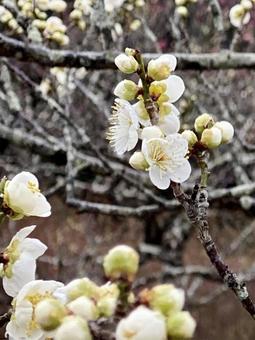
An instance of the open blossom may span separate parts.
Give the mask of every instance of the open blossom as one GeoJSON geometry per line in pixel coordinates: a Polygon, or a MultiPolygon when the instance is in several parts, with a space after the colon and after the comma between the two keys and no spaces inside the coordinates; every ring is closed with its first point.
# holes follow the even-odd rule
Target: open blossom
{"type": "Polygon", "coordinates": [[[142,147],[142,151],[149,166],[149,175],[151,180],[154,185],[160,189],[166,189],[169,187],[171,180],[178,183],[181,183],[185,181],[189,178],[191,171],[191,167],[189,162],[185,157],[188,151],[188,142],[179,134],[173,134],[163,138],[155,138],[148,140],[143,140],[142,147]]]}
{"type": "Polygon", "coordinates": [[[40,193],[39,184],[37,179],[32,173],[26,172],[22,172],[17,175],[10,181],[7,181],[4,190],[4,203],[15,213],[14,218],[18,219],[24,216],[31,216],[46,217],[50,216],[51,212],[51,207],[44,195],[40,193]]]}
{"type": "Polygon", "coordinates": [[[107,134],[107,138],[117,154],[121,155],[128,151],[132,150],[136,145],[138,141],[138,132],[139,124],[137,115],[134,109],[131,104],[127,101],[122,99],[116,99],[112,114],[110,118],[110,123],[111,125],[107,134]]]}
{"type": "Polygon", "coordinates": [[[11,338],[16,339],[33,340],[37,340],[41,339],[43,335],[43,331],[39,327],[35,319],[35,308],[39,302],[43,301],[43,299],[52,297],[55,291],[64,285],[60,282],[54,281],[35,280],[28,283],[20,290],[17,296],[13,302],[14,309],[11,318],[10,322],[6,325],[6,334],[11,338]]]}
{"type": "Polygon", "coordinates": [[[163,80],[169,77],[171,73],[175,70],[177,64],[177,60],[175,56],[171,55],[163,55],[158,58],[153,60],[150,60],[148,64],[148,75],[153,79],[158,81],[163,80]]]}
{"type": "Polygon", "coordinates": [[[160,314],[149,309],[143,306],[139,306],[124,319],[121,320],[118,325],[116,331],[116,340],[156,340],[167,340],[166,331],[166,327],[165,322],[163,318],[160,314]]]}
{"type": "Polygon", "coordinates": [[[236,27],[241,27],[241,26],[249,23],[251,17],[250,12],[246,10],[244,6],[241,5],[243,4],[236,4],[236,5],[232,7],[229,13],[229,16],[231,24],[236,27]]]}
{"type": "Polygon", "coordinates": [[[42,242],[36,239],[26,237],[34,230],[36,226],[26,227],[17,232],[6,249],[4,250],[3,255],[6,260],[6,264],[1,264],[1,269],[0,274],[3,278],[3,287],[5,291],[8,295],[13,297],[16,296],[22,287],[29,282],[35,280],[36,260],[39,256],[43,255],[47,248],[42,242]]]}

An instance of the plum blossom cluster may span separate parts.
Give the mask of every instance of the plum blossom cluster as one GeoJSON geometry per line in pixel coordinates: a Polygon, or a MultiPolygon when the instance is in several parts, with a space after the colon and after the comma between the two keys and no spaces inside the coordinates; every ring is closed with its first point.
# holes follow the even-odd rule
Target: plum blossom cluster
{"type": "Polygon", "coordinates": [[[197,0],[175,0],[176,10],[176,12],[179,16],[184,18],[188,17],[189,13],[189,6],[192,4],[197,3],[197,0]]]}
{"type": "Polygon", "coordinates": [[[118,55],[115,60],[116,66],[125,74],[137,73],[140,78],[138,82],[127,79],[120,82],[114,90],[114,94],[118,97],[115,101],[110,119],[110,126],[107,134],[107,138],[116,153],[121,155],[136,148],[141,148],[133,153],[129,160],[130,165],[135,169],[149,172],[149,176],[153,184],[160,189],[167,189],[172,181],[176,183],[181,183],[187,180],[191,173],[191,167],[188,158],[193,155],[197,156],[202,152],[228,142],[233,138],[234,130],[231,124],[225,121],[215,122],[211,115],[205,114],[198,117],[195,122],[195,131],[187,130],[181,133],[180,114],[175,104],[184,93],[185,87],[182,77],[172,74],[175,70],[177,63],[175,56],[171,55],[163,55],[156,59],[150,60],[145,67],[140,51],[130,49],[126,49],[125,53],[118,55]]]}
{"type": "Polygon", "coordinates": [[[242,27],[244,25],[248,24],[251,18],[251,12],[255,4],[255,1],[253,0],[241,0],[240,3],[233,6],[230,11],[229,14],[230,21],[232,25],[238,28],[238,27],[242,27]]]}

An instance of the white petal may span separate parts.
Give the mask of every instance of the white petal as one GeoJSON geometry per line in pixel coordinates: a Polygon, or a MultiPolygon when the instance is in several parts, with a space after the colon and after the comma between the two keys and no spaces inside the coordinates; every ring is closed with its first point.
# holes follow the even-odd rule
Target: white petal
{"type": "Polygon", "coordinates": [[[138,132],[136,128],[132,126],[131,126],[129,130],[129,134],[127,147],[127,151],[129,151],[133,149],[136,145],[138,141],[138,132]]]}
{"type": "Polygon", "coordinates": [[[36,264],[35,260],[30,258],[27,256],[21,256],[20,259],[15,262],[12,267],[12,276],[11,278],[3,277],[3,287],[6,293],[10,296],[15,297],[23,287],[24,286],[29,282],[34,280],[35,278],[36,264]]]}
{"type": "Polygon", "coordinates": [[[23,241],[27,236],[31,234],[36,227],[36,225],[32,225],[32,226],[25,227],[19,230],[12,239],[12,241],[15,240],[23,241]]]}
{"type": "Polygon", "coordinates": [[[180,128],[180,121],[176,114],[172,113],[161,118],[159,122],[159,126],[162,131],[165,135],[168,135],[173,134],[178,132],[180,128]]]}
{"type": "Polygon", "coordinates": [[[167,60],[167,61],[169,64],[171,71],[174,71],[176,67],[177,63],[177,58],[173,55],[168,54],[160,57],[160,58],[164,59],[162,60],[167,60]]]}
{"type": "Polygon", "coordinates": [[[181,134],[177,133],[175,134],[171,134],[166,137],[166,138],[169,143],[169,147],[171,151],[172,149],[172,153],[178,153],[179,157],[180,156],[182,155],[183,157],[187,154],[188,150],[188,143],[187,141],[181,134]]]}
{"type": "Polygon", "coordinates": [[[42,194],[38,193],[39,194],[34,194],[33,199],[34,197],[34,207],[32,210],[32,211],[27,212],[27,216],[34,216],[43,217],[47,217],[51,215],[51,206],[47,200],[42,194]]]}
{"type": "Polygon", "coordinates": [[[157,187],[162,190],[164,190],[168,188],[170,184],[170,180],[169,175],[168,173],[163,171],[157,166],[151,166],[150,170],[149,171],[150,178],[153,184],[157,187]]]}
{"type": "Polygon", "coordinates": [[[35,175],[31,174],[33,173],[23,171],[15,176],[10,182],[8,186],[8,188],[11,187],[15,187],[17,184],[21,184],[22,183],[26,185],[30,181],[34,183],[38,186],[39,186],[38,180],[35,175]]]}
{"type": "Polygon", "coordinates": [[[170,175],[171,180],[177,183],[181,183],[187,180],[190,176],[191,172],[191,168],[190,164],[188,160],[184,159],[184,160],[181,166],[180,166],[172,173],[170,175]]]}
{"type": "Polygon", "coordinates": [[[20,251],[25,253],[31,258],[36,259],[42,255],[44,254],[47,249],[47,246],[37,239],[26,238],[24,241],[22,241],[19,247],[20,251]]]}
{"type": "Polygon", "coordinates": [[[183,81],[181,77],[174,75],[172,75],[165,81],[167,85],[167,94],[171,103],[173,103],[177,101],[183,94],[185,89],[185,86],[183,81]]]}

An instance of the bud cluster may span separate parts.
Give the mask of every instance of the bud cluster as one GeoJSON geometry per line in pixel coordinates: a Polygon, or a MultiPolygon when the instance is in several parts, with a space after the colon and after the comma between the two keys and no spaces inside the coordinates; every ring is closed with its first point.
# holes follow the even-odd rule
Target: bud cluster
{"type": "Polygon", "coordinates": [[[238,28],[249,23],[251,18],[251,11],[255,3],[255,1],[253,0],[241,0],[239,4],[234,5],[230,10],[229,14],[229,18],[232,25],[238,28]]]}
{"type": "Polygon", "coordinates": [[[10,30],[15,34],[22,34],[23,32],[23,28],[22,28],[14,17],[12,13],[7,9],[4,6],[0,5],[0,23],[10,30]]]}
{"type": "Polygon", "coordinates": [[[90,16],[92,11],[92,8],[93,0],[75,0],[74,2],[73,9],[70,14],[69,17],[80,30],[84,31],[86,27],[86,17],[90,16]]]}

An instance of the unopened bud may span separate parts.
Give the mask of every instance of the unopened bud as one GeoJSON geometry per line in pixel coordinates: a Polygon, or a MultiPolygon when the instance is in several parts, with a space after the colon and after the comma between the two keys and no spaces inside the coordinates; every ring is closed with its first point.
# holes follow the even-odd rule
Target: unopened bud
{"type": "Polygon", "coordinates": [[[67,308],[73,312],[73,313],[82,317],[86,319],[87,320],[96,320],[98,316],[98,311],[96,306],[93,300],[85,296],[80,296],[80,297],[70,302],[67,306],[67,308]]]}
{"type": "Polygon", "coordinates": [[[252,9],[253,5],[251,1],[249,0],[242,0],[241,3],[240,3],[243,8],[248,11],[252,9]]]}
{"type": "Polygon", "coordinates": [[[176,8],[176,12],[180,17],[187,18],[189,14],[188,9],[186,6],[179,6],[176,8]]]}
{"type": "Polygon", "coordinates": [[[151,308],[160,312],[164,315],[167,316],[173,313],[181,311],[184,305],[185,299],[184,291],[175,287],[174,285],[170,284],[163,284],[154,287],[150,290],[144,290],[141,294],[141,298],[145,303],[147,302],[151,308]]]}
{"type": "Polygon", "coordinates": [[[62,0],[51,0],[49,3],[49,9],[58,13],[64,12],[67,6],[66,2],[62,0]]]}
{"type": "Polygon", "coordinates": [[[46,28],[46,22],[47,21],[43,20],[36,19],[32,21],[32,26],[36,27],[37,28],[42,31],[43,30],[46,28]]]}
{"type": "Polygon", "coordinates": [[[205,129],[202,133],[201,140],[202,145],[210,149],[218,147],[221,143],[222,139],[222,135],[221,130],[215,127],[213,127],[209,129],[205,129]]]}
{"type": "Polygon", "coordinates": [[[128,246],[124,245],[119,245],[110,250],[104,259],[103,265],[106,276],[112,279],[118,279],[122,278],[127,280],[132,281],[138,270],[139,260],[139,256],[137,252],[132,248],[128,246]]]}
{"type": "Polygon", "coordinates": [[[186,4],[187,2],[187,0],[175,0],[175,1],[176,6],[181,6],[186,4]]]}
{"type": "Polygon", "coordinates": [[[83,15],[82,16],[82,11],[78,9],[74,9],[70,14],[70,19],[73,20],[77,20],[81,19],[83,15]]]}
{"type": "Polygon", "coordinates": [[[143,128],[141,135],[142,140],[143,139],[146,139],[159,138],[163,136],[163,134],[160,128],[159,127],[154,125],[155,126],[151,126],[143,128]]]}
{"type": "Polygon", "coordinates": [[[59,301],[55,299],[51,298],[48,298],[43,300],[36,305],[35,312],[35,319],[36,321],[43,330],[47,331],[51,331],[57,328],[61,323],[63,319],[66,315],[66,309],[63,304],[59,301]]]}
{"type": "Polygon", "coordinates": [[[111,317],[115,312],[118,302],[119,295],[120,293],[119,289],[117,285],[113,283],[114,284],[106,284],[100,287],[99,289],[99,293],[100,297],[97,301],[97,305],[100,316],[109,317],[111,317]]]}
{"type": "Polygon", "coordinates": [[[143,153],[139,151],[137,151],[130,157],[129,162],[129,163],[134,169],[139,170],[144,170],[148,169],[149,165],[146,160],[143,153]]]}
{"type": "Polygon", "coordinates": [[[204,113],[196,118],[194,126],[197,133],[202,133],[204,129],[212,127],[214,125],[214,121],[212,116],[207,113],[204,113]]]}
{"type": "Polygon", "coordinates": [[[152,78],[153,79],[158,81],[167,79],[171,73],[171,72],[175,70],[177,62],[176,57],[172,55],[163,55],[158,58],[154,60],[151,60],[148,64],[148,76],[152,78]]]}
{"type": "Polygon", "coordinates": [[[187,130],[183,131],[181,135],[188,141],[189,148],[191,149],[198,141],[198,139],[195,133],[191,130],[187,130]]]}
{"type": "Polygon", "coordinates": [[[69,316],[64,318],[63,322],[59,328],[58,328],[54,337],[55,340],[68,340],[72,339],[81,340],[92,340],[92,337],[86,320],[78,316],[69,316]]]}
{"type": "Polygon", "coordinates": [[[180,312],[172,314],[167,320],[167,330],[168,336],[172,338],[183,339],[188,339],[193,337],[195,330],[196,326],[196,322],[189,312],[185,311],[180,311],[180,312]]]}
{"type": "Polygon", "coordinates": [[[76,299],[81,296],[86,296],[89,298],[94,298],[98,296],[98,290],[99,288],[94,282],[87,278],[83,278],[79,279],[76,279],[70,282],[67,286],[62,289],[63,291],[66,295],[68,299],[68,301],[71,301],[76,299]]]}
{"type": "Polygon", "coordinates": [[[136,98],[139,88],[133,81],[126,79],[117,84],[117,85],[114,91],[114,94],[118,97],[125,100],[130,101],[134,100],[136,98]]]}
{"type": "Polygon", "coordinates": [[[119,70],[124,73],[129,74],[136,72],[138,68],[138,63],[133,56],[127,55],[123,53],[123,54],[118,55],[115,59],[115,63],[119,70]]]}
{"type": "Polygon", "coordinates": [[[141,27],[141,21],[139,19],[135,19],[135,21],[134,19],[130,25],[130,30],[135,31],[141,27]]]}
{"type": "Polygon", "coordinates": [[[232,125],[232,124],[227,121],[220,121],[215,124],[214,127],[216,127],[220,130],[222,134],[222,138],[221,143],[228,143],[233,139],[234,133],[234,129],[232,125]]]}

